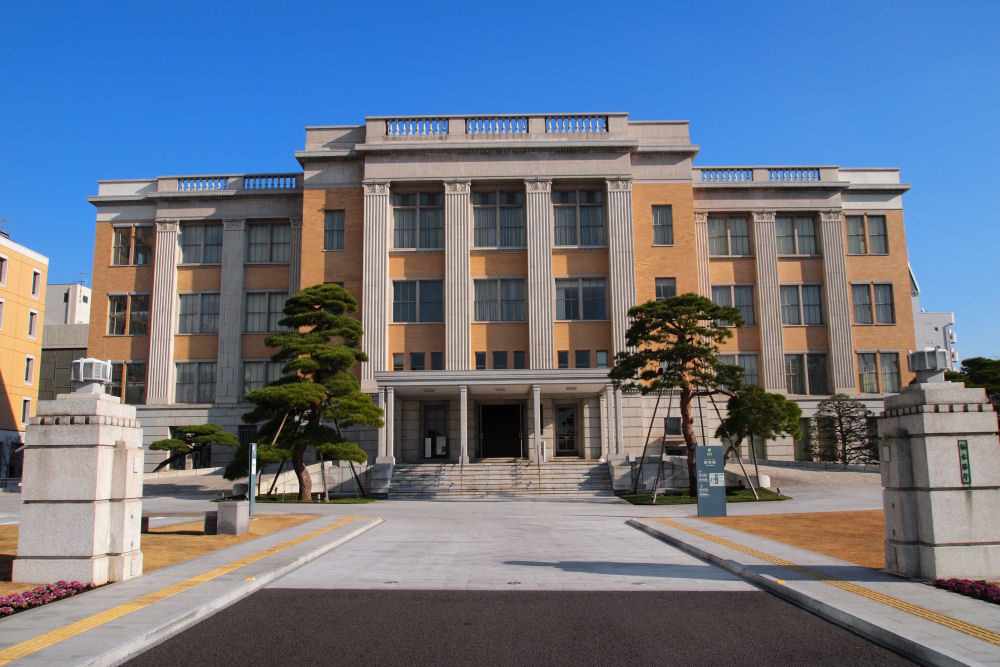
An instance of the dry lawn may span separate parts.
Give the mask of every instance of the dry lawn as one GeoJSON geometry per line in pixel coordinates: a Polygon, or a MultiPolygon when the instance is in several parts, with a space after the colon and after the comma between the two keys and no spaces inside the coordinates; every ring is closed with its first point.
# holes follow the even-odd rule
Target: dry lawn
{"type": "Polygon", "coordinates": [[[869,568],[880,569],[885,568],[884,553],[885,528],[882,510],[721,517],[701,519],[751,534],[823,554],[869,568]]]}
{"type": "MultiPolygon", "coordinates": [[[[148,572],[302,523],[318,516],[313,514],[283,514],[279,515],[262,515],[251,518],[248,532],[241,535],[203,535],[203,521],[198,521],[155,528],[148,534],[142,535],[143,571],[148,572]]],[[[23,591],[39,584],[11,582],[12,561],[16,557],[18,525],[2,525],[0,529],[0,596],[23,591]]]]}

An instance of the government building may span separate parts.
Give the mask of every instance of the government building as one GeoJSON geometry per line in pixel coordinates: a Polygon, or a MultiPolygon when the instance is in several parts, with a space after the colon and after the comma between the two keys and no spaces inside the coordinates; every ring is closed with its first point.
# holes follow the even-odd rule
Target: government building
{"type": "MultiPolygon", "coordinates": [[[[606,375],[624,341],[629,306],[692,291],[740,309],[745,323],[723,347],[724,358],[743,367],[748,380],[797,401],[808,419],[821,399],[839,391],[859,398],[874,408],[912,378],[903,361],[915,345],[902,200],[907,189],[895,168],[849,168],[830,165],[766,166],[696,166],[688,121],[635,121],[625,113],[588,114],[367,117],[363,125],[308,127],[297,173],[165,176],[149,179],[101,181],[91,201],[97,210],[88,355],[114,361],[114,391],[138,407],[147,442],[168,436],[170,426],[211,420],[252,439],[255,427],[241,423],[245,394],[278,378],[281,372],[264,341],[278,326],[286,296],[314,283],[340,283],[358,300],[368,361],[358,368],[363,388],[386,410],[386,426],[357,434],[374,467],[432,463],[614,461],[641,453],[653,413],[653,399],[615,392],[606,375]]],[[[669,413],[662,404],[651,432],[653,446],[681,442],[676,400],[669,413]]],[[[784,439],[753,445],[768,460],[805,458],[805,443],[784,439]]],[[[708,402],[695,411],[695,432],[711,441],[719,417],[708,402]]],[[[225,463],[231,452],[217,450],[204,465],[225,463]]]]}

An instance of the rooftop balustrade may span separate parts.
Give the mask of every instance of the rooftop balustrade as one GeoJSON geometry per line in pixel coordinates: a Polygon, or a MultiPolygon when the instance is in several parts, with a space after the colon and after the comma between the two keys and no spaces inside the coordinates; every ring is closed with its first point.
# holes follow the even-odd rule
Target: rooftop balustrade
{"type": "Polygon", "coordinates": [[[402,141],[507,140],[586,139],[590,140],[613,139],[628,139],[628,115],[624,113],[590,113],[586,114],[521,114],[380,117],[368,117],[365,144],[385,143],[402,141]]]}
{"type": "Polygon", "coordinates": [[[275,193],[301,191],[302,187],[302,175],[297,173],[272,173],[267,174],[190,175],[186,176],[169,176],[152,179],[111,180],[99,182],[98,197],[126,197],[130,198],[169,195],[218,195],[250,191],[257,193],[275,193]]]}
{"type": "Polygon", "coordinates": [[[758,185],[826,183],[840,181],[839,168],[834,166],[735,166],[731,167],[693,167],[693,180],[695,184],[718,185],[758,185]]]}

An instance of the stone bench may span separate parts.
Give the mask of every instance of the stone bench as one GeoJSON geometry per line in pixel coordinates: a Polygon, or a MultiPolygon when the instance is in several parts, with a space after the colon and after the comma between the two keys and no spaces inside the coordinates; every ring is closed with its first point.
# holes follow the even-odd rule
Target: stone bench
{"type": "Polygon", "coordinates": [[[218,509],[199,512],[143,512],[141,518],[141,533],[149,533],[149,518],[154,517],[204,517],[204,535],[224,534],[237,535],[247,532],[249,527],[249,501],[224,501],[217,504],[218,509]]]}
{"type": "Polygon", "coordinates": [[[218,511],[205,511],[201,512],[144,512],[141,517],[141,534],[149,534],[149,520],[153,517],[159,518],[180,517],[204,517],[204,534],[209,535],[213,535],[217,534],[218,519],[218,511]]]}

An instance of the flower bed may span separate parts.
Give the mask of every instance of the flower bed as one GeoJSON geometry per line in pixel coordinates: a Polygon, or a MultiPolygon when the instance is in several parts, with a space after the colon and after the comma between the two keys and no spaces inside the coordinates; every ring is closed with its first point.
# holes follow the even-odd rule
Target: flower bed
{"type": "Polygon", "coordinates": [[[94,584],[85,584],[75,581],[71,582],[59,581],[54,584],[50,584],[19,593],[0,597],[0,617],[5,617],[24,610],[36,607],[95,588],[94,584]]]}
{"type": "Polygon", "coordinates": [[[950,579],[936,579],[933,586],[989,602],[1000,604],[1000,586],[995,585],[982,580],[976,581],[952,578],[950,579]]]}

